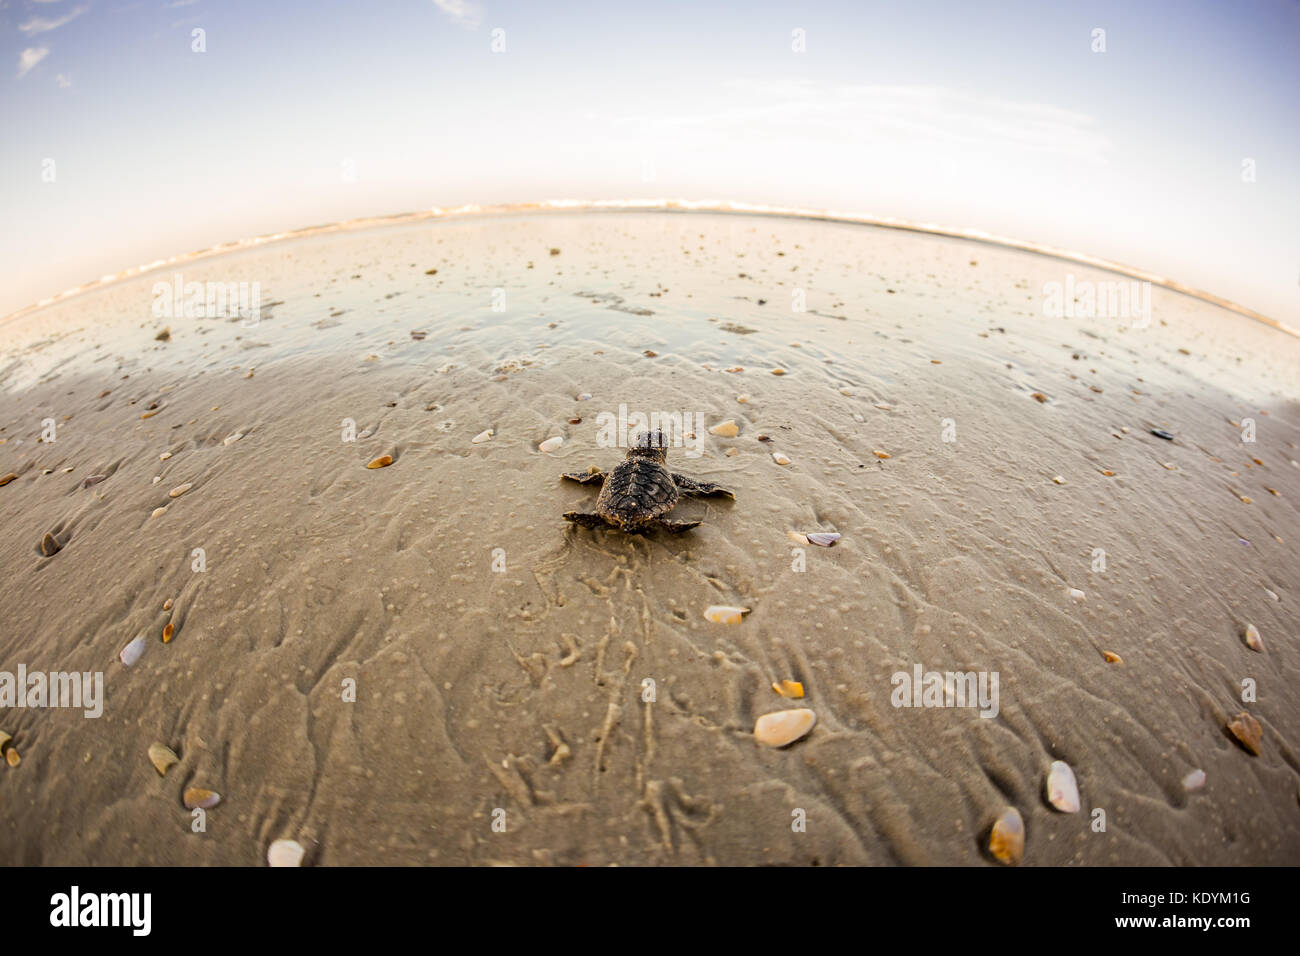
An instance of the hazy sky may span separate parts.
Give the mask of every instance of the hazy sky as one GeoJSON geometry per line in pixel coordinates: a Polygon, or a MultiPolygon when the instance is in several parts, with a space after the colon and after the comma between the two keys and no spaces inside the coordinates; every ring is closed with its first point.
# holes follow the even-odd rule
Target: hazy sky
{"type": "Polygon", "coordinates": [[[0,0],[0,315],[105,273],[228,240],[343,219],[432,207],[556,198],[718,198],[843,210],[975,228],[1081,251],[1156,271],[1282,319],[1300,317],[1300,5],[1292,0],[1192,2],[843,0],[839,2],[513,2],[436,0],[0,0]],[[207,52],[193,52],[195,28],[202,28],[207,52]],[[1096,28],[1105,29],[1105,52],[1093,52],[1096,28]],[[1243,182],[1244,160],[1253,160],[1256,182],[1243,182]],[[803,30],[805,52],[795,52],[795,30],[803,30]]]}

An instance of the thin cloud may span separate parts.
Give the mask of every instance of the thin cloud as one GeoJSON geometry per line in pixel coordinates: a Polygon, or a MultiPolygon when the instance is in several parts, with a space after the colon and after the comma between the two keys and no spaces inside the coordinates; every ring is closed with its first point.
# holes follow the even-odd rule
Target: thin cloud
{"type": "Polygon", "coordinates": [[[477,28],[482,20],[482,12],[480,8],[469,0],[433,0],[436,6],[449,16],[454,22],[471,29],[477,28]]]}
{"type": "Polygon", "coordinates": [[[60,17],[51,19],[38,16],[34,16],[18,27],[21,32],[28,35],[36,35],[54,30],[70,22],[90,9],[86,6],[81,6],[60,17]]]}
{"type": "Polygon", "coordinates": [[[19,60],[18,78],[22,78],[27,73],[49,54],[49,48],[42,47],[40,48],[28,48],[22,51],[19,60]]]}
{"type": "Polygon", "coordinates": [[[55,81],[57,86],[61,88],[69,88],[73,85],[71,77],[61,73],[56,75],[55,81]]]}

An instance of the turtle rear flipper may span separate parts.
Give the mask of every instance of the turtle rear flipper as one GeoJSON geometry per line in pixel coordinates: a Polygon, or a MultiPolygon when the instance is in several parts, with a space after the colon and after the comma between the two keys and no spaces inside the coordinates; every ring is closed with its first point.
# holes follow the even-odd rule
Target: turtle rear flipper
{"type": "Polygon", "coordinates": [[[714,483],[696,480],[684,475],[673,473],[672,477],[679,490],[684,493],[703,496],[721,495],[734,500],[735,496],[733,492],[714,483]]]}
{"type": "Polygon", "coordinates": [[[562,478],[566,478],[584,484],[595,482],[603,483],[606,476],[599,469],[592,466],[586,472],[574,473],[566,473],[562,474],[562,478]]]}
{"type": "Polygon", "coordinates": [[[659,518],[656,523],[658,527],[672,534],[678,534],[693,529],[701,524],[700,520],[692,521],[675,521],[659,518]]]}
{"type": "Polygon", "coordinates": [[[594,529],[606,528],[609,525],[605,518],[598,514],[571,512],[566,512],[562,517],[572,522],[594,529]]]}

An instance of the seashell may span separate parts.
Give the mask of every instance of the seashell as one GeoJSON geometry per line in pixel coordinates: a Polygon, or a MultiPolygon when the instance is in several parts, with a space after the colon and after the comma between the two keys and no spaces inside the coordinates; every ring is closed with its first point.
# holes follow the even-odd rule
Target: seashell
{"type": "Polygon", "coordinates": [[[273,842],[267,851],[267,862],[270,867],[299,867],[305,855],[305,849],[296,841],[288,839],[280,839],[273,842]]]}
{"type": "Polygon", "coordinates": [[[1052,478],[1053,482],[1059,485],[1063,485],[1066,483],[1064,478],[1058,475],[1052,478]]]}
{"type": "Polygon", "coordinates": [[[170,327],[166,327],[154,336],[156,341],[162,341],[164,342],[169,340],[171,336],[170,327]]]}
{"type": "Polygon", "coordinates": [[[840,533],[828,532],[815,532],[804,535],[810,543],[823,547],[832,547],[841,537],[840,533]]]}
{"type": "Polygon", "coordinates": [[[1167,470],[1173,471],[1177,470],[1176,468],[1176,464],[1172,462],[1166,462],[1161,465],[1167,470]]]}
{"type": "Polygon", "coordinates": [[[735,374],[744,372],[744,366],[734,366],[725,369],[726,372],[735,374]]]}
{"type": "Polygon", "coordinates": [[[893,406],[887,403],[873,403],[873,407],[882,410],[892,410],[893,406]]]}
{"type": "Polygon", "coordinates": [[[173,498],[177,498],[184,494],[193,487],[192,483],[184,483],[169,491],[169,497],[173,498]]]}
{"type": "Polygon", "coordinates": [[[1175,436],[1167,431],[1160,429],[1150,429],[1151,434],[1166,440],[1171,441],[1175,440],[1175,436]]]}
{"type": "Polygon", "coordinates": [[[162,610],[165,612],[170,611],[173,605],[173,599],[169,598],[163,603],[162,610]]]}
{"type": "Polygon", "coordinates": [[[1266,594],[1274,601],[1280,601],[1280,596],[1269,588],[1264,588],[1266,594]]]}
{"type": "Polygon", "coordinates": [[[880,459],[889,459],[892,457],[889,453],[879,450],[873,450],[873,454],[880,459]]]}
{"type": "Polygon", "coordinates": [[[151,483],[156,484],[160,482],[163,476],[159,475],[153,478],[151,483]]]}
{"type": "Polygon", "coordinates": [[[1248,496],[1239,496],[1242,502],[1248,504],[1252,503],[1252,499],[1248,496]]]}
{"type": "Polygon", "coordinates": [[[1048,400],[1047,396],[1041,392],[1032,392],[1030,396],[1040,403],[1046,403],[1048,400]]]}
{"type": "Polygon", "coordinates": [[[0,488],[15,480],[20,476],[13,472],[0,476],[0,488]]]}
{"type": "Polygon", "coordinates": [[[736,402],[743,404],[747,404],[751,401],[751,397],[747,394],[736,395],[736,402]]]}
{"type": "Polygon", "coordinates": [[[766,746],[777,748],[786,746],[808,734],[816,723],[816,714],[812,709],[802,708],[765,714],[759,717],[755,723],[754,734],[757,741],[766,746]]]}
{"type": "Polygon", "coordinates": [[[1086,595],[1084,591],[1076,588],[1070,588],[1067,592],[1068,596],[1073,600],[1077,602],[1082,602],[1086,600],[1086,595]]]}
{"type": "Polygon", "coordinates": [[[802,683],[789,680],[783,680],[778,683],[774,682],[771,686],[780,696],[791,698],[804,698],[804,691],[802,683]]]}
{"type": "Polygon", "coordinates": [[[470,440],[476,444],[487,442],[494,436],[494,429],[489,428],[481,432],[470,440]]]}
{"type": "Polygon", "coordinates": [[[1000,862],[1010,865],[1017,865],[1023,858],[1025,835],[1023,819],[1015,807],[1008,807],[999,815],[992,828],[989,841],[989,852],[1000,862]]]}
{"type": "Polygon", "coordinates": [[[1104,659],[1109,663],[1123,663],[1123,660],[1121,656],[1115,653],[1108,651],[1103,651],[1104,659]]]}
{"type": "Polygon", "coordinates": [[[852,389],[847,387],[843,387],[839,389],[839,393],[844,396],[848,397],[852,397],[854,393],[852,389]]]}
{"type": "Polygon", "coordinates": [[[591,400],[593,396],[591,393],[585,393],[585,392],[578,395],[576,399],[578,401],[584,401],[591,400]]]}
{"type": "Polygon", "coordinates": [[[568,420],[569,425],[574,425],[581,424],[583,418],[579,417],[573,417],[568,420]]]}
{"type": "Polygon", "coordinates": [[[785,370],[781,368],[775,368],[771,370],[771,374],[778,376],[782,376],[786,374],[785,370]]]}
{"type": "Polygon", "coordinates": [[[121,651],[119,656],[123,664],[129,667],[135,664],[140,658],[144,652],[147,642],[144,634],[140,634],[127,644],[121,651]]]}
{"type": "Polygon", "coordinates": [[[1111,470],[1102,470],[1101,473],[1103,476],[1112,477],[1115,475],[1115,472],[1111,470]]]}
{"type": "Polygon", "coordinates": [[[739,433],[739,428],[734,420],[728,420],[709,428],[708,431],[713,435],[726,438],[735,438],[739,433]]]}
{"type": "Polygon", "coordinates": [[[0,753],[2,753],[8,745],[13,737],[4,731],[0,731],[0,753]]]}
{"type": "Polygon", "coordinates": [[[161,461],[166,461],[172,457],[172,452],[164,452],[159,455],[161,461]]]}
{"type": "Polygon", "coordinates": [[[657,357],[658,353],[652,350],[647,349],[642,352],[647,357],[652,358],[657,357]]]}
{"type": "Polygon", "coordinates": [[[62,547],[53,534],[47,532],[42,538],[40,544],[40,549],[42,554],[47,557],[55,555],[62,547]]]}
{"type": "Polygon", "coordinates": [[[540,443],[538,447],[539,452],[548,453],[560,447],[563,443],[563,436],[553,436],[540,443]]]}
{"type": "Polygon", "coordinates": [[[179,762],[177,755],[168,747],[160,743],[154,743],[148,747],[148,757],[160,775],[164,776],[170,768],[179,762]]]}
{"type": "Polygon", "coordinates": [[[228,446],[233,444],[243,438],[243,433],[238,432],[226,437],[223,441],[223,445],[228,446]]]}
{"type": "Polygon", "coordinates": [[[10,746],[5,752],[5,759],[9,767],[14,768],[18,767],[21,761],[20,755],[16,748],[10,746]]]}
{"type": "Polygon", "coordinates": [[[1184,777],[1182,782],[1185,790],[1190,791],[1198,790],[1204,786],[1206,782],[1206,775],[1204,771],[1200,769],[1196,769],[1189,773],[1184,777]]]}
{"type": "Polygon", "coordinates": [[[714,605],[705,609],[704,614],[705,618],[715,623],[726,624],[736,624],[740,622],[745,614],[749,613],[750,609],[733,606],[714,605]]]}
{"type": "Polygon", "coordinates": [[[773,460],[779,465],[787,465],[791,463],[791,459],[787,456],[780,452],[776,452],[772,453],[773,460]]]}
{"type": "Polygon", "coordinates": [[[1254,651],[1262,653],[1264,649],[1259,631],[1253,624],[1247,624],[1243,632],[1243,640],[1247,647],[1254,651]]]}
{"type": "Polygon", "coordinates": [[[157,517],[163,514],[167,510],[167,506],[164,506],[157,508],[151,513],[151,517],[157,517]]]}
{"type": "Polygon", "coordinates": [[[174,625],[170,620],[164,627],[162,633],[162,642],[165,644],[170,642],[174,633],[174,625]]]}
{"type": "Polygon", "coordinates": [[[426,338],[427,332],[418,330],[411,330],[410,334],[412,339],[420,342],[426,338]]]}
{"type": "Polygon", "coordinates": [[[150,418],[158,414],[162,409],[155,409],[144,412],[140,417],[142,420],[150,418]]]}
{"type": "Polygon", "coordinates": [[[724,454],[729,457],[734,456],[738,454],[739,450],[733,446],[726,449],[724,454]]]}
{"type": "Polygon", "coordinates": [[[102,481],[106,480],[107,476],[102,474],[89,476],[83,480],[82,485],[83,488],[87,488],[102,481]]]}
{"type": "Polygon", "coordinates": [[[1076,778],[1070,766],[1064,762],[1058,760],[1051,763],[1046,784],[1047,799],[1051,805],[1062,812],[1073,813],[1080,809],[1080,801],[1076,778]]]}
{"type": "Polygon", "coordinates": [[[210,809],[216,806],[220,802],[221,798],[219,794],[207,789],[196,787],[191,787],[184,790],[183,799],[185,807],[192,810],[197,808],[210,809]]]}
{"type": "Polygon", "coordinates": [[[1262,728],[1258,721],[1247,712],[1243,711],[1237,715],[1228,723],[1227,728],[1248,752],[1257,756],[1261,753],[1260,746],[1262,739],[1262,728]]]}
{"type": "Polygon", "coordinates": [[[393,463],[393,459],[391,455],[383,455],[372,460],[366,465],[367,469],[378,469],[386,467],[393,463]]]}

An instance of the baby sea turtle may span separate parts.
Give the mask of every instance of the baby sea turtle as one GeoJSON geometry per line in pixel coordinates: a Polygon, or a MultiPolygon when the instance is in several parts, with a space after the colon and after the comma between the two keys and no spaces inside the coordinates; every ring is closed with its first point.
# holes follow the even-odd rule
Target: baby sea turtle
{"type": "Polygon", "coordinates": [[[667,442],[662,432],[640,432],[622,461],[607,476],[594,466],[582,473],[566,473],[562,477],[585,484],[602,483],[595,513],[568,512],[563,515],[565,519],[590,528],[613,527],[628,533],[643,533],[655,527],[674,533],[681,533],[699,525],[700,521],[673,521],[663,517],[676,505],[682,493],[706,496],[720,495],[735,499],[732,492],[712,483],[699,481],[670,471],[666,466],[667,442]]]}

